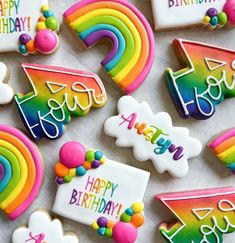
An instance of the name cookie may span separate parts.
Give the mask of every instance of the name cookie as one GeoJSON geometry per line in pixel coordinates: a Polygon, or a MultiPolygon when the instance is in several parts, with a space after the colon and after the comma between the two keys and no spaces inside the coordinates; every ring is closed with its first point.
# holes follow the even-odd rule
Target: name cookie
{"type": "Polygon", "coordinates": [[[29,80],[33,91],[25,95],[21,94],[16,94],[15,99],[22,120],[32,137],[37,140],[43,137],[50,139],[56,139],[62,136],[66,124],[70,122],[72,116],[80,117],[85,115],[89,112],[91,108],[101,108],[106,102],[107,98],[105,89],[101,80],[96,74],[88,72],[57,67],[33,64],[22,64],[21,66],[26,75],[29,80]]]}
{"type": "MultiPolygon", "coordinates": [[[[149,178],[149,173],[145,171],[120,163],[105,158],[101,151],[90,149],[86,150],[83,145],[77,142],[68,142],[61,147],[59,162],[55,165],[56,180],[58,188],[53,209],[54,212],[60,215],[90,226],[95,224],[93,223],[101,217],[108,218],[116,223],[120,220],[122,213],[134,203],[137,202],[142,202],[143,198],[149,178]]],[[[132,217],[127,216],[128,220],[132,217]]],[[[140,213],[144,207],[141,207],[140,213]]],[[[102,224],[100,227],[104,227],[102,224]]]]}
{"type": "Polygon", "coordinates": [[[37,148],[24,134],[15,128],[5,125],[0,125],[0,207],[8,216],[12,220],[14,220],[20,216],[31,206],[39,192],[43,181],[44,169],[42,160],[37,148]]]}
{"type": "Polygon", "coordinates": [[[161,0],[152,0],[152,4],[155,26],[155,30],[164,30],[191,27],[204,26],[208,28],[209,30],[220,29],[224,27],[235,27],[235,19],[233,11],[235,7],[235,0],[215,0],[211,1],[203,0],[196,1],[168,0],[163,1],[161,0]]]}
{"type": "Polygon", "coordinates": [[[223,235],[231,233],[235,231],[235,188],[231,187],[226,188],[222,188],[175,193],[168,193],[157,195],[156,198],[158,200],[176,217],[177,221],[166,223],[164,222],[160,224],[159,229],[166,242],[172,243],[193,242],[208,242],[223,243],[223,235]]]}
{"type": "Polygon", "coordinates": [[[113,0],[115,1],[105,0],[101,1],[97,0],[83,0],[70,7],[63,15],[65,22],[75,33],[88,48],[92,46],[104,38],[108,38],[113,44],[112,50],[108,54],[101,63],[105,70],[116,84],[126,93],[129,94],[135,91],[144,81],[151,69],[154,57],[155,49],[155,43],[152,30],[144,15],[132,4],[125,0],[113,0]]]}
{"type": "Polygon", "coordinates": [[[14,91],[13,90],[7,83],[9,79],[9,71],[7,67],[4,63],[0,62],[0,105],[4,105],[10,103],[12,100],[14,95],[14,91]]]}
{"type": "Polygon", "coordinates": [[[193,117],[197,119],[208,119],[215,113],[217,105],[223,102],[225,98],[230,98],[235,96],[235,84],[234,80],[235,64],[234,57],[235,51],[230,50],[202,43],[198,42],[190,41],[179,39],[175,39],[173,42],[173,46],[183,68],[180,70],[175,72],[170,68],[166,69],[165,74],[165,79],[167,82],[172,98],[179,113],[184,118],[193,117]]]}
{"type": "Polygon", "coordinates": [[[164,112],[160,112],[154,115],[147,102],[138,103],[135,99],[130,96],[123,96],[118,102],[118,115],[110,118],[105,122],[104,129],[105,133],[116,138],[116,145],[122,147],[133,147],[133,153],[137,160],[144,161],[150,159],[153,163],[156,170],[160,173],[167,171],[173,176],[178,177],[182,177],[186,175],[188,171],[188,158],[196,156],[201,152],[202,146],[199,140],[189,137],[189,130],[185,128],[173,127],[171,118],[169,114],[164,112]]]}
{"type": "Polygon", "coordinates": [[[60,220],[56,219],[52,220],[50,216],[47,212],[42,210],[37,210],[39,211],[36,211],[31,215],[29,219],[28,226],[22,226],[15,230],[12,236],[12,243],[32,242],[39,243],[78,243],[79,241],[77,235],[71,233],[65,232],[64,234],[63,229],[63,228],[60,220]]]}
{"type": "Polygon", "coordinates": [[[38,52],[45,54],[49,54],[54,52],[57,48],[59,44],[59,40],[56,33],[59,28],[59,24],[52,11],[48,7],[48,0],[37,0],[32,4],[29,3],[28,0],[1,0],[0,3],[0,52],[4,52],[17,51],[24,55],[31,54],[38,52]]]}
{"type": "Polygon", "coordinates": [[[234,175],[235,173],[235,128],[233,128],[221,134],[217,137],[212,140],[208,145],[209,147],[215,154],[223,163],[234,175]]]}

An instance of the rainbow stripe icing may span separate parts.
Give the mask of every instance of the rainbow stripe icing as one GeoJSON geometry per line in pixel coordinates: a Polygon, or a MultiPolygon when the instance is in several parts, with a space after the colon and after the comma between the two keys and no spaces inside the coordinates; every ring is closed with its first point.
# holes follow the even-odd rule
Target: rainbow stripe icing
{"type": "Polygon", "coordinates": [[[207,145],[211,148],[211,149],[216,155],[224,164],[228,169],[230,169],[235,175],[235,128],[232,129],[227,131],[221,134],[207,145]]]}
{"type": "Polygon", "coordinates": [[[113,45],[112,49],[109,54],[105,57],[101,63],[105,70],[111,77],[114,82],[125,92],[129,94],[136,90],[146,78],[151,68],[153,62],[155,50],[155,44],[152,29],[147,21],[137,8],[127,1],[121,0],[82,0],[75,4],[64,13],[64,22],[71,28],[87,47],[90,47],[100,40],[106,38],[110,39],[113,45]]]}
{"type": "Polygon", "coordinates": [[[168,84],[169,89],[176,107],[180,114],[184,118],[188,118],[191,116],[197,119],[208,119],[215,113],[217,105],[223,102],[225,98],[230,98],[235,96],[235,84],[234,80],[235,66],[234,55],[235,57],[235,52],[231,50],[221,48],[214,46],[192,41],[177,39],[173,40],[173,46],[181,63],[184,68],[176,72],[169,68],[165,72],[165,78],[168,84]]]}
{"type": "Polygon", "coordinates": [[[38,194],[42,184],[44,171],[41,158],[37,148],[24,134],[15,128],[5,125],[0,125],[0,208],[8,215],[11,220],[14,220],[24,213],[33,202],[38,194]]]}
{"type": "Polygon", "coordinates": [[[106,103],[107,97],[103,84],[99,77],[93,73],[57,67],[34,64],[21,64],[22,68],[30,81],[33,91],[25,95],[23,94],[17,94],[15,98],[21,118],[26,127],[35,140],[44,137],[54,139],[61,137],[64,131],[65,124],[69,123],[72,115],[77,117],[86,115],[90,111],[91,107],[98,108],[102,107],[106,103]]]}
{"type": "Polygon", "coordinates": [[[160,223],[159,229],[162,235],[168,243],[181,243],[186,242],[203,243],[201,242],[219,243],[223,243],[223,234],[231,233],[235,231],[235,187],[228,187],[226,188],[221,188],[202,190],[173,193],[168,193],[157,195],[156,199],[161,201],[162,204],[175,216],[177,221],[173,221],[169,223],[160,223]]]}

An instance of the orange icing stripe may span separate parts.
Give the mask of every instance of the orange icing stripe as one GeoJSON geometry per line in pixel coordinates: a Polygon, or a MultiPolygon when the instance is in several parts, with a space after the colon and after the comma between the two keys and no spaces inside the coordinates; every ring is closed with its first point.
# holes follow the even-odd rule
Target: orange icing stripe
{"type": "Polygon", "coordinates": [[[216,154],[219,154],[234,146],[235,142],[235,137],[233,137],[225,141],[216,147],[214,150],[216,154]]]}

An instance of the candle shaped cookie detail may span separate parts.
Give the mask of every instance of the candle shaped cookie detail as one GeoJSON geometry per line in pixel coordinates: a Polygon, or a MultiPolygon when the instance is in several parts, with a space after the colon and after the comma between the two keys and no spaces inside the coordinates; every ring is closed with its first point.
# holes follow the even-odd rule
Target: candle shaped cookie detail
{"type": "Polygon", "coordinates": [[[108,135],[116,138],[116,145],[122,147],[133,147],[133,151],[134,155],[138,160],[143,161],[150,159],[159,173],[162,173],[167,170],[172,176],[179,177],[185,176],[188,172],[188,158],[196,156],[201,152],[202,146],[199,140],[196,139],[189,136],[189,130],[185,128],[173,127],[171,118],[169,114],[164,112],[160,112],[154,115],[147,102],[138,103],[135,99],[130,96],[123,96],[118,102],[118,115],[107,119],[104,126],[104,132],[108,135]]]}
{"type": "Polygon", "coordinates": [[[168,223],[163,222],[159,225],[159,229],[162,235],[168,243],[197,242],[223,243],[223,235],[231,233],[235,231],[235,187],[229,187],[227,188],[221,188],[173,193],[166,193],[155,196],[176,218],[178,220],[168,223]]]}
{"type": "Polygon", "coordinates": [[[129,94],[135,91],[144,81],[150,70],[153,62],[155,50],[155,43],[152,30],[144,15],[132,4],[125,0],[116,0],[112,1],[108,0],[83,0],[70,7],[64,14],[64,21],[69,26],[87,47],[91,47],[97,42],[105,38],[110,39],[113,45],[112,49],[109,54],[105,57],[101,63],[105,70],[116,84],[125,92],[129,94]]]}
{"type": "MultiPolygon", "coordinates": [[[[57,176],[56,180],[58,187],[55,202],[53,208],[54,212],[60,215],[90,226],[98,230],[97,225],[93,223],[101,217],[105,217],[115,222],[112,225],[119,223],[122,213],[135,202],[142,202],[143,198],[149,178],[149,173],[145,171],[120,163],[107,159],[101,151],[90,149],[86,150],[83,145],[77,142],[68,142],[61,147],[60,154],[60,159],[55,168],[55,172],[57,176]]],[[[124,215],[128,220],[125,222],[130,222],[134,213],[142,213],[143,207],[138,207],[139,204],[134,204],[137,209],[141,208],[141,210],[132,210],[130,215],[124,215]]],[[[135,228],[142,224],[137,220],[135,228]]],[[[134,226],[136,217],[133,217],[132,221],[134,226]]],[[[106,225],[105,228],[114,228],[110,225],[106,225]]],[[[103,228],[105,226],[98,223],[99,227],[103,228]]],[[[100,232],[106,232],[106,229],[101,229],[100,232]]]]}
{"type": "Polygon", "coordinates": [[[96,74],[83,71],[35,64],[21,64],[22,67],[29,80],[32,87],[33,91],[25,95],[21,94],[16,94],[15,98],[20,115],[24,124],[33,138],[37,140],[43,137],[50,139],[56,139],[62,136],[66,124],[70,122],[72,116],[80,117],[86,115],[92,107],[99,108],[105,104],[107,99],[106,92],[101,80],[96,74]]]}
{"type": "Polygon", "coordinates": [[[33,202],[39,192],[43,179],[44,170],[42,160],[37,148],[24,134],[15,128],[4,125],[0,125],[0,208],[8,215],[11,220],[14,220],[24,213],[33,202]]]}
{"type": "Polygon", "coordinates": [[[197,119],[209,119],[215,113],[217,105],[223,102],[225,98],[230,98],[235,96],[235,84],[234,80],[235,66],[235,51],[222,48],[197,42],[178,39],[173,40],[173,46],[180,61],[183,67],[180,71],[175,72],[170,68],[166,69],[165,74],[165,79],[167,82],[172,98],[179,113],[184,118],[193,117],[197,119]]]}

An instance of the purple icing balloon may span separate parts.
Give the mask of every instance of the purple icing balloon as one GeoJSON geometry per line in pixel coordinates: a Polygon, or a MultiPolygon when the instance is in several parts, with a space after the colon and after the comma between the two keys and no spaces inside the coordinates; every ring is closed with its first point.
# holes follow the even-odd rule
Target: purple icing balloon
{"type": "Polygon", "coordinates": [[[97,221],[97,223],[99,226],[100,227],[107,227],[108,221],[105,217],[100,217],[97,221]]]}
{"type": "Polygon", "coordinates": [[[209,8],[207,11],[206,15],[210,17],[210,18],[214,17],[218,15],[218,13],[217,9],[213,8],[209,8]]]}
{"type": "Polygon", "coordinates": [[[31,39],[30,35],[26,34],[21,34],[19,38],[19,42],[24,45],[29,41],[31,40],[31,39]]]}

